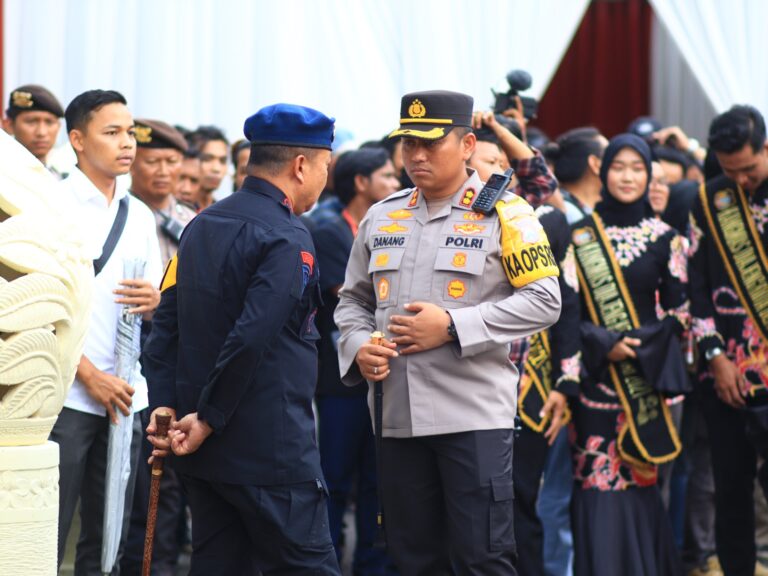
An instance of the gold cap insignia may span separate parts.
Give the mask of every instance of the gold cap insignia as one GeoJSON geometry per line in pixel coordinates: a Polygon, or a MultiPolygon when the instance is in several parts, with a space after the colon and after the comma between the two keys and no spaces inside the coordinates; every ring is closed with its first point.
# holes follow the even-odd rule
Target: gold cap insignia
{"type": "Polygon", "coordinates": [[[13,106],[20,108],[31,108],[34,104],[31,92],[21,91],[16,90],[12,94],[12,102],[13,106]]]}
{"type": "Polygon", "coordinates": [[[426,114],[426,108],[419,99],[415,99],[408,108],[408,112],[411,118],[423,118],[426,114]]]}
{"type": "Polygon", "coordinates": [[[136,125],[135,128],[135,136],[137,143],[143,144],[147,144],[152,142],[152,128],[148,126],[136,125]]]}

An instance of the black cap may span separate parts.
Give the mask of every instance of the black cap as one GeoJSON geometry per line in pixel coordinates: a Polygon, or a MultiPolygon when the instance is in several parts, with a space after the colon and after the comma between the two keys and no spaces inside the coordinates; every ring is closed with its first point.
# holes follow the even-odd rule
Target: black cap
{"type": "Polygon", "coordinates": [[[39,85],[30,84],[19,87],[10,93],[8,108],[5,113],[9,118],[14,119],[19,113],[29,111],[43,111],[51,113],[60,118],[64,116],[64,111],[58,99],[47,89],[39,85]]]}
{"type": "Polygon", "coordinates": [[[439,90],[409,93],[404,96],[401,101],[400,127],[388,135],[391,138],[404,136],[432,140],[440,139],[449,133],[451,129],[458,126],[465,127],[471,127],[473,107],[473,99],[470,95],[448,91],[439,90]]]}
{"type": "Polygon", "coordinates": [[[183,153],[187,151],[188,145],[181,132],[164,122],[158,120],[140,119],[135,119],[135,125],[136,141],[137,147],[144,148],[173,148],[183,153]]]}

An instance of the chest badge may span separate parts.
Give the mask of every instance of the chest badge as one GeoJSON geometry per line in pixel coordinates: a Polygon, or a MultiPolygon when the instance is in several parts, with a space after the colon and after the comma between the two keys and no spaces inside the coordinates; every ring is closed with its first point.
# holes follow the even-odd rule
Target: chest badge
{"type": "Polygon", "coordinates": [[[719,211],[725,210],[732,205],[733,201],[733,194],[731,189],[725,189],[717,192],[714,196],[714,202],[715,208],[719,211]]]}
{"type": "Polygon", "coordinates": [[[485,215],[481,213],[475,212],[468,212],[463,215],[463,219],[469,221],[477,221],[481,220],[485,218],[485,215]]]}
{"type": "Polygon", "coordinates": [[[460,280],[456,279],[449,282],[447,286],[447,290],[448,294],[451,298],[458,299],[462,298],[466,293],[466,286],[464,282],[460,280]]]}
{"type": "Polygon", "coordinates": [[[453,256],[452,266],[459,268],[465,268],[467,260],[467,255],[462,252],[458,252],[453,256]]]}
{"type": "Polygon", "coordinates": [[[384,253],[380,254],[376,257],[375,262],[375,266],[379,267],[384,266],[388,263],[390,258],[389,253],[384,253]]]}
{"type": "Polygon", "coordinates": [[[399,209],[388,213],[387,217],[393,220],[398,220],[409,219],[413,217],[413,214],[408,210],[403,209],[399,209]]]}
{"type": "Polygon", "coordinates": [[[384,301],[388,299],[390,292],[390,281],[386,278],[381,278],[378,283],[378,296],[380,301],[384,301]]]}
{"type": "Polygon", "coordinates": [[[391,222],[393,223],[387,226],[382,226],[377,230],[391,234],[408,231],[408,227],[400,225],[396,222],[391,222]]]}
{"type": "Polygon", "coordinates": [[[454,224],[454,231],[464,235],[476,235],[485,230],[486,226],[472,223],[468,223],[464,224],[454,224]]]}

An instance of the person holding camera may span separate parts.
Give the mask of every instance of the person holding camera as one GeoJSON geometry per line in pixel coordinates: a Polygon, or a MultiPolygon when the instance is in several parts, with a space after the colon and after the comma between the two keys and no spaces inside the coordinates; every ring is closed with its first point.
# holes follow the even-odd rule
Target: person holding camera
{"type": "Polygon", "coordinates": [[[768,464],[757,469],[757,456],[768,457],[768,283],[768,152],[765,122],[759,111],[752,106],[738,105],[713,119],[708,139],[724,173],[709,180],[700,192],[692,210],[690,228],[691,256],[689,270],[691,295],[692,331],[698,347],[702,405],[710,440],[715,488],[715,536],[717,552],[724,572],[729,576],[754,575],[756,566],[754,483],[756,474],[764,491],[768,493],[768,464]]]}
{"type": "Polygon", "coordinates": [[[182,167],[183,158],[188,146],[182,134],[171,126],[158,120],[136,119],[136,139],[137,147],[136,158],[131,168],[131,193],[143,201],[152,211],[157,224],[157,235],[164,267],[176,253],[183,228],[197,215],[192,209],[176,200],[174,193],[177,189],[182,167]]]}

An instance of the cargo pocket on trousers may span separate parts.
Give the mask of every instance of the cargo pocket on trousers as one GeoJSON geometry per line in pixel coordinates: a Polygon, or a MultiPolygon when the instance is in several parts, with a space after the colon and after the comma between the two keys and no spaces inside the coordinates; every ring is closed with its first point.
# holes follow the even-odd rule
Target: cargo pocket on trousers
{"type": "Polygon", "coordinates": [[[514,535],[514,496],[513,481],[511,475],[499,476],[491,479],[491,491],[489,536],[490,540],[489,545],[491,552],[500,552],[507,551],[516,555],[516,545],[514,535]]]}

